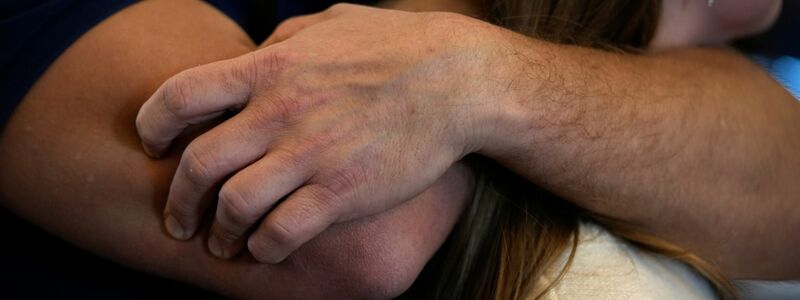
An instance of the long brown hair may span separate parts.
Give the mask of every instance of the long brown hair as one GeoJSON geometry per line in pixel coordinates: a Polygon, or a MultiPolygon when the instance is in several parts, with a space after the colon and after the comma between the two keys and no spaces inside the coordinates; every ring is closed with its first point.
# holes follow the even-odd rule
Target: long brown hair
{"type": "Polygon", "coordinates": [[[658,24],[661,6],[661,0],[480,0],[486,21],[526,35],[557,43],[578,45],[599,48],[619,48],[632,50],[645,48],[653,37],[658,24]]]}
{"type": "MultiPolygon", "coordinates": [[[[686,264],[705,277],[721,298],[735,298],[734,289],[714,267],[698,257],[667,242],[637,231],[623,222],[593,215],[530,183],[489,160],[475,156],[468,158],[476,176],[474,196],[448,240],[432,260],[409,291],[404,296],[411,299],[535,299],[545,295],[568,270],[578,244],[580,221],[590,221],[600,224],[611,233],[644,250],[673,258],[686,264]],[[565,251],[569,256],[557,279],[547,284],[538,281],[546,271],[553,267],[565,251]]],[[[618,51],[638,52],[646,47],[654,35],[660,13],[661,0],[483,0],[481,7],[487,21],[527,35],[548,41],[618,51]]]]}

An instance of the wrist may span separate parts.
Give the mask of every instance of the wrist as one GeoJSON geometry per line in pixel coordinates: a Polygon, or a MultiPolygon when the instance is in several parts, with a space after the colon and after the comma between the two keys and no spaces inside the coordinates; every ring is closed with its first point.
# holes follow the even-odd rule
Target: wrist
{"type": "Polygon", "coordinates": [[[475,47],[482,58],[483,64],[473,86],[477,88],[469,110],[470,130],[471,134],[468,143],[470,151],[493,157],[513,151],[514,145],[521,144],[520,138],[529,138],[528,132],[534,124],[530,121],[535,120],[529,97],[531,91],[541,90],[545,81],[543,69],[550,63],[543,55],[546,44],[528,37],[491,25],[492,28],[483,28],[475,47]]]}

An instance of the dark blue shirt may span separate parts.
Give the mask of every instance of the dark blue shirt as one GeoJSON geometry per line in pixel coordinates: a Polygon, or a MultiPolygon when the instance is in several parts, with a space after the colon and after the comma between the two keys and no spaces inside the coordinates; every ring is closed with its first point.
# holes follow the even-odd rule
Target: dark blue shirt
{"type": "Polygon", "coordinates": [[[60,54],[81,35],[103,19],[135,1],[131,0],[65,0],[57,1],[27,0],[25,1],[3,1],[0,5],[0,62],[0,109],[0,124],[4,125],[13,110],[37,79],[60,54]]]}
{"type": "MultiPolygon", "coordinates": [[[[103,20],[118,11],[136,2],[135,0],[0,0],[0,128],[4,125],[16,106],[35,82],[56,58],[84,33],[103,20]]],[[[270,1],[266,0],[206,0],[237,22],[249,35],[257,43],[265,39],[275,26],[282,20],[292,16],[321,11],[337,1],[287,0],[270,1]]],[[[355,2],[369,2],[363,0],[355,2]]]]}
{"type": "MultiPolygon", "coordinates": [[[[3,267],[0,274],[4,278],[3,295],[7,298],[30,298],[125,299],[162,298],[213,299],[220,298],[205,291],[128,269],[95,257],[56,238],[0,208],[0,235],[18,243],[16,247],[0,247],[0,260],[3,267]]],[[[43,72],[77,39],[94,26],[113,14],[136,2],[136,0],[0,0],[0,130],[4,125],[16,106],[43,72]]],[[[239,24],[257,44],[261,42],[280,21],[291,16],[316,12],[330,5],[335,1],[289,0],[207,0],[213,5],[239,24]]]]}
{"type": "MultiPolygon", "coordinates": [[[[0,259],[3,263],[2,276],[13,279],[4,287],[4,295],[14,298],[15,293],[24,292],[24,298],[64,298],[101,299],[114,298],[135,299],[156,296],[167,298],[171,296],[197,299],[209,297],[202,291],[191,291],[173,283],[162,283],[161,279],[136,273],[87,254],[80,250],[47,234],[35,227],[0,209],[0,234],[16,246],[0,248],[0,259]]],[[[109,16],[135,2],[135,0],[0,0],[0,128],[4,125],[16,106],[39,77],[62,52],[85,32],[109,16]]],[[[336,1],[292,0],[209,0],[209,2],[238,23],[256,43],[262,41],[280,21],[289,17],[323,10],[336,1]]],[[[774,30],[756,43],[752,50],[765,59],[765,66],[774,70],[779,78],[792,78],[798,83],[800,64],[795,61],[779,58],[788,55],[798,56],[797,21],[790,16],[799,16],[800,1],[784,1],[784,13],[774,30]]]]}

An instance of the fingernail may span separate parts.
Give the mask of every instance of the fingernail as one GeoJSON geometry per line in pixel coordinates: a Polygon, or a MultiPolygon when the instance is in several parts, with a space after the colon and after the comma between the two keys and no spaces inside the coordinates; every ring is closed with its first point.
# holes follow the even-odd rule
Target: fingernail
{"type": "Polygon", "coordinates": [[[165,226],[169,234],[173,237],[180,240],[184,240],[188,239],[186,232],[178,221],[171,215],[167,215],[165,219],[165,226]]]}
{"type": "Polygon", "coordinates": [[[215,256],[219,258],[226,259],[228,258],[219,240],[215,235],[211,235],[209,238],[208,245],[210,252],[215,256]]]}

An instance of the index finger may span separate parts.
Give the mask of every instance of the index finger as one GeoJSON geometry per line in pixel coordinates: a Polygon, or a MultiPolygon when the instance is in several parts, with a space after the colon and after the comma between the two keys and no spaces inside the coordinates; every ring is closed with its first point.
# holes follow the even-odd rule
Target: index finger
{"type": "Polygon", "coordinates": [[[232,59],[216,62],[186,70],[168,79],[141,107],[136,118],[136,127],[146,153],[151,156],[158,157],[169,147],[173,140],[189,126],[207,121],[216,117],[230,109],[239,109],[245,105],[249,97],[257,75],[256,69],[253,65],[253,52],[246,55],[232,59]]]}

